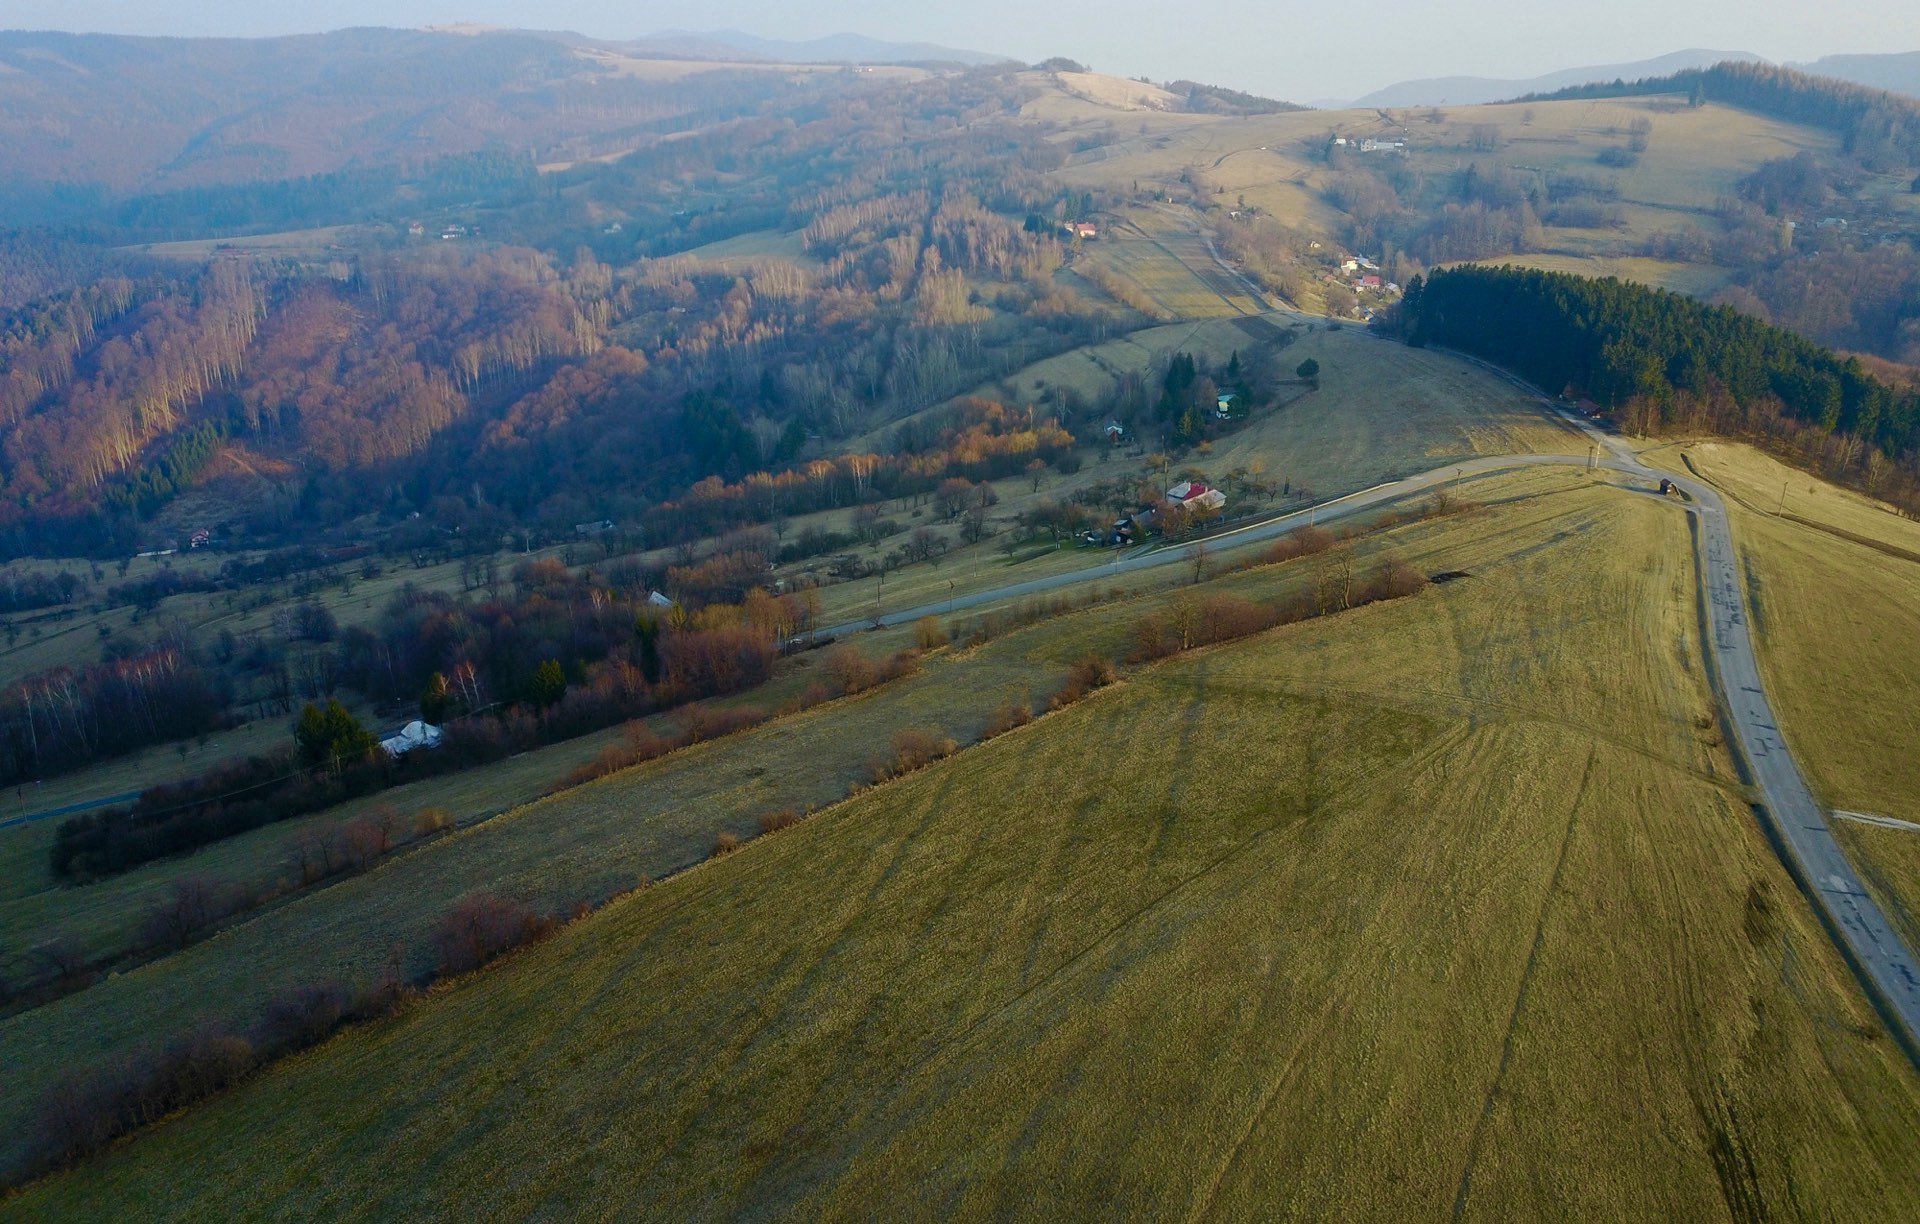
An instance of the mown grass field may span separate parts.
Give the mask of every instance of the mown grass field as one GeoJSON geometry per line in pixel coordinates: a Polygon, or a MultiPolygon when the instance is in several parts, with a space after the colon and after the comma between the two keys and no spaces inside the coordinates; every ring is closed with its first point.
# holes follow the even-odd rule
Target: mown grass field
{"type": "MultiPolygon", "coordinates": [[[[1817,797],[1826,807],[1920,822],[1920,582],[1920,526],[1878,503],[1810,477],[1742,445],[1702,443],[1665,448],[1651,456],[1671,467],[1681,467],[1681,454],[1726,493],[1749,584],[1760,663],[1781,728],[1817,797]]],[[[1890,916],[1915,941],[1920,943],[1920,833],[1838,821],[1833,829],[1890,916]]]]}
{"type": "Polygon", "coordinates": [[[1270,307],[1214,263],[1203,239],[1191,228],[1155,209],[1132,209],[1123,223],[1108,225],[1098,238],[1082,245],[1074,268],[1083,271],[1086,264],[1101,267],[1133,286],[1157,307],[1162,319],[1183,320],[1237,317],[1265,312],[1270,307]]]}
{"type": "MultiPolygon", "coordinates": [[[[438,991],[397,1019],[349,1034],[8,1204],[23,1219],[284,1215],[976,1218],[1021,1215],[1689,1218],[1794,1214],[1903,1219],[1920,1203],[1920,1081],[1875,1018],[1744,808],[1725,749],[1695,721],[1712,703],[1701,671],[1689,537],[1674,508],[1613,493],[1575,474],[1532,473],[1515,490],[1542,494],[1470,516],[1397,529],[1384,543],[1423,566],[1473,574],[1422,595],[1171,661],[1071,708],[622,901],[500,967],[438,991]]],[[[1117,608],[1104,607],[997,642],[1004,650],[1075,649],[1125,630],[1117,608]]],[[[647,838],[661,778],[650,766],[580,792],[647,838]]],[[[603,836],[573,871],[618,852],[603,836]]],[[[1284,567],[1243,576],[1251,584],[1289,581],[1284,567]]],[[[734,744],[737,768],[775,764],[734,744]]],[[[676,786],[679,808],[719,806],[676,786]]]]}

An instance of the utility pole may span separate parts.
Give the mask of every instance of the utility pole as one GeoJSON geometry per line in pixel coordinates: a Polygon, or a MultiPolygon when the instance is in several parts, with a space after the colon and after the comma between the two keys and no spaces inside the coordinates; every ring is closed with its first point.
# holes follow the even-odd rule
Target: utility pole
{"type": "Polygon", "coordinates": [[[1784,507],[1787,494],[1788,482],[1783,480],[1782,492],[1778,510],[1776,516],[1784,515],[1784,507]]]}

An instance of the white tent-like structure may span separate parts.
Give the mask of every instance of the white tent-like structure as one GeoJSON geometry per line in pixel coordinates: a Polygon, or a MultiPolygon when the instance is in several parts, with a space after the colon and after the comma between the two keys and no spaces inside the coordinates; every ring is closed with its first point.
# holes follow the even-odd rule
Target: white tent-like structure
{"type": "Polygon", "coordinates": [[[444,738],[441,728],[415,719],[393,735],[380,741],[380,745],[390,756],[399,757],[419,747],[438,747],[444,738]]]}

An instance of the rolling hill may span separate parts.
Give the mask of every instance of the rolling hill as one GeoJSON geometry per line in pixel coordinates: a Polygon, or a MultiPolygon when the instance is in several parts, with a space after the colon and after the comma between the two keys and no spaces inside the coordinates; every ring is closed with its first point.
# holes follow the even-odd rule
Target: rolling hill
{"type": "Polygon", "coordinates": [[[636,52],[700,58],[743,58],[792,63],[864,63],[887,64],[932,62],[973,66],[1006,62],[1009,57],[921,42],[892,42],[844,32],[806,40],[769,39],[737,30],[698,31],[666,30],[647,35],[628,43],[611,43],[636,52]]]}
{"type": "Polygon", "coordinates": [[[1765,62],[1751,53],[1690,49],[1635,62],[1570,68],[1527,79],[1502,79],[1462,76],[1404,81],[1376,90],[1345,105],[1353,109],[1451,105],[1472,105],[1499,102],[1529,94],[1551,92],[1565,87],[1601,81],[1633,80],[1666,75],[1688,68],[1701,68],[1725,61],[1765,62]]]}
{"type": "Polygon", "coordinates": [[[629,58],[616,50],[559,36],[508,31],[356,29],[316,35],[253,40],[147,38],[18,31],[0,32],[0,140],[8,149],[0,187],[27,196],[37,184],[91,185],[113,192],[155,192],[214,184],[298,178],[340,170],[503,148],[547,161],[583,138],[688,125],[701,113],[739,113],[788,81],[781,67],[629,58]]]}

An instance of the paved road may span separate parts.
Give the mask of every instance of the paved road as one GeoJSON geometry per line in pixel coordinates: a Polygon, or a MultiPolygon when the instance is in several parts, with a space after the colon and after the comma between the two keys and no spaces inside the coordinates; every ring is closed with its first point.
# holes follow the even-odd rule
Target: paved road
{"type": "Polygon", "coordinates": [[[56,808],[0,820],[0,830],[100,808],[131,802],[139,797],[141,791],[132,791],[119,795],[76,803],[56,808]]]}
{"type": "Polygon", "coordinates": [[[1814,798],[1782,737],[1763,689],[1747,621],[1743,584],[1723,503],[1712,490],[1696,481],[1675,478],[1680,487],[1700,502],[1698,548],[1710,615],[1710,643],[1724,712],[1732,724],[1763,803],[1761,814],[1803,887],[1818,902],[1828,922],[1843,936],[1843,944],[1901,1028],[1910,1054],[1916,1052],[1916,1035],[1920,1033],[1920,964],[1871,897],[1833,835],[1826,814],[1814,798]]]}
{"type": "MultiPolygon", "coordinates": [[[[1888,922],[1844,854],[1781,736],[1763,689],[1748,624],[1743,585],[1725,508],[1717,491],[1700,481],[1647,468],[1622,441],[1562,412],[1536,390],[1519,384],[1555,417],[1588,439],[1598,454],[1493,456],[1470,459],[1208,538],[1209,549],[1265,541],[1312,523],[1326,524],[1472,476],[1536,466],[1598,466],[1639,480],[1651,494],[1661,479],[1671,479],[1692,501],[1684,508],[1696,521],[1697,562],[1706,602],[1709,653],[1721,707],[1760,798],[1758,813],[1785,861],[1840,942],[1911,1055],[1920,1056],[1920,963],[1888,922]]],[[[1191,562],[1191,545],[1131,550],[1107,564],[899,610],[880,616],[878,623],[889,626],[1010,601],[1151,569],[1191,562]]],[[[818,636],[836,638],[874,626],[869,618],[825,628],[818,636]]]]}

